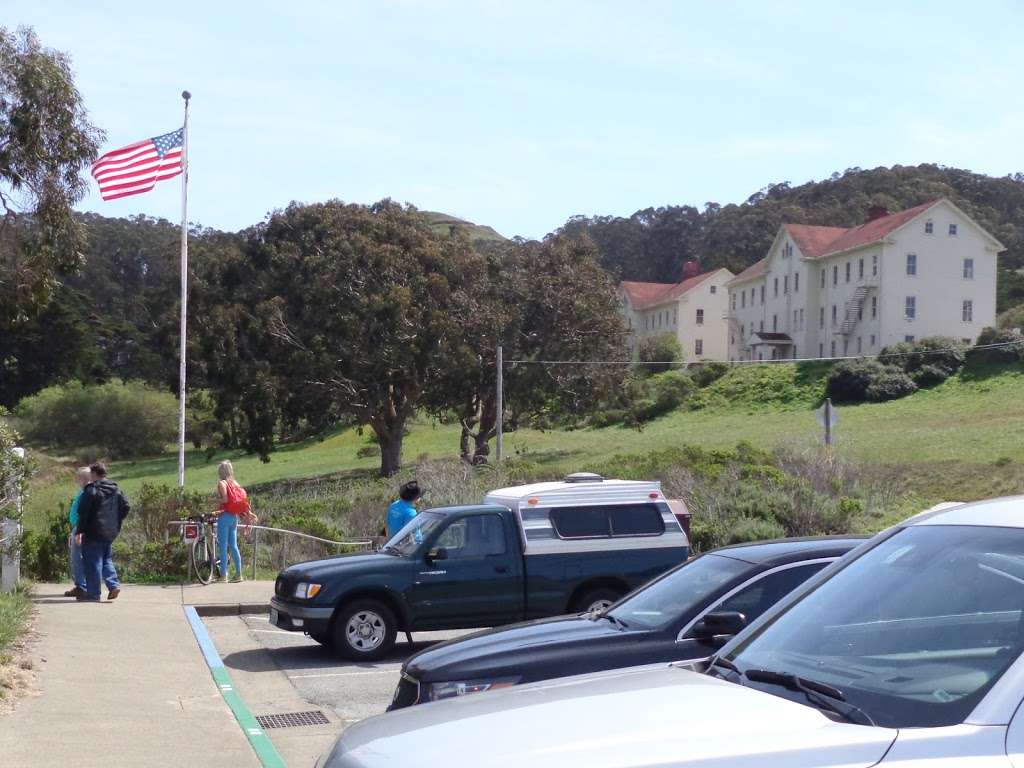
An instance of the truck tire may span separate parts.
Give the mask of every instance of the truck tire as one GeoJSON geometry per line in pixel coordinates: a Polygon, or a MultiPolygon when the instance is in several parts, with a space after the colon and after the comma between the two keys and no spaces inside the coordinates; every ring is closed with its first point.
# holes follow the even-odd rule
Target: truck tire
{"type": "Polygon", "coordinates": [[[613,588],[604,587],[585,591],[576,602],[575,610],[579,612],[584,612],[588,613],[598,610],[604,610],[622,597],[623,592],[613,588]]]}
{"type": "Polygon", "coordinates": [[[319,632],[307,632],[306,634],[313,640],[322,645],[329,647],[332,645],[332,640],[331,635],[319,632]]]}
{"type": "Polygon", "coordinates": [[[341,656],[352,660],[365,661],[377,660],[387,655],[392,649],[395,643],[397,628],[397,623],[393,613],[388,606],[379,601],[371,599],[358,599],[339,607],[335,614],[331,632],[332,646],[335,652],[341,656]]]}

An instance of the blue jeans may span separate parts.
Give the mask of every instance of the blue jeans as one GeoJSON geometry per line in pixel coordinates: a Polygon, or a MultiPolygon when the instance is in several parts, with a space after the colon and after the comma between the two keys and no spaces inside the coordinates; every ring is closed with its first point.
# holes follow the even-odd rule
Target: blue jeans
{"type": "Polygon", "coordinates": [[[234,563],[237,575],[241,578],[242,572],[241,554],[237,542],[237,535],[238,517],[233,514],[223,512],[218,516],[217,525],[217,534],[219,550],[220,576],[227,577],[229,568],[228,559],[229,550],[234,563]]]}
{"type": "Polygon", "coordinates": [[[120,586],[117,574],[112,561],[112,543],[91,540],[84,537],[81,548],[87,595],[91,598],[100,599],[100,585],[101,581],[105,582],[109,591],[120,586]]]}
{"type": "Polygon", "coordinates": [[[86,589],[86,582],[84,568],[84,564],[81,547],[77,544],[75,532],[73,530],[69,538],[69,545],[70,563],[74,585],[84,592],[86,589]]]}

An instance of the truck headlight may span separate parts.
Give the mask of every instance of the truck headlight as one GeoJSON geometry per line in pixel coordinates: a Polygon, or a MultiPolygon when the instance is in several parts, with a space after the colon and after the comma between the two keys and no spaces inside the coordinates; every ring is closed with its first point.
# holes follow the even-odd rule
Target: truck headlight
{"type": "Polygon", "coordinates": [[[300,599],[311,599],[319,593],[323,585],[313,583],[301,582],[296,585],[294,596],[300,599]]]}
{"type": "Polygon", "coordinates": [[[425,699],[429,701],[434,701],[461,696],[468,694],[510,687],[516,685],[521,677],[507,677],[506,678],[484,679],[432,683],[427,688],[425,699]]]}

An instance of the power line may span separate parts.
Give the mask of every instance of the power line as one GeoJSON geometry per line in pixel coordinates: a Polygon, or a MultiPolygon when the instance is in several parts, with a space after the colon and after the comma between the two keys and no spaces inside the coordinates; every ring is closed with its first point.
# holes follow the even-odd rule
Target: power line
{"type": "Polygon", "coordinates": [[[949,348],[929,350],[920,350],[905,352],[887,352],[870,355],[857,355],[804,358],[781,358],[765,360],[704,360],[687,362],[677,361],[624,361],[616,360],[612,361],[590,360],[585,361],[569,360],[505,360],[504,364],[519,365],[624,365],[628,366],[641,365],[657,365],[680,366],[698,365],[710,363],[720,363],[730,365],[770,364],[812,362],[829,362],[897,357],[904,357],[914,355],[936,355],[959,351],[968,352],[978,350],[996,349],[1024,345],[1024,338],[1019,340],[960,348],[949,348]]]}

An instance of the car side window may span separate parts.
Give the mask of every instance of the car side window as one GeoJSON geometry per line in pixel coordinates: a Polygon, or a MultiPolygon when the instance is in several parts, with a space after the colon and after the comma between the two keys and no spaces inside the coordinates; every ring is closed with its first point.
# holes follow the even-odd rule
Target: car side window
{"type": "Polygon", "coordinates": [[[812,563],[774,571],[770,571],[761,578],[722,601],[709,610],[722,612],[735,611],[741,613],[745,616],[747,624],[751,623],[790,592],[824,567],[828,563],[812,563]]]}
{"type": "Polygon", "coordinates": [[[480,514],[462,517],[452,522],[438,538],[434,546],[438,548],[442,547],[446,549],[448,559],[459,559],[478,558],[505,554],[507,550],[503,521],[497,514],[480,514]]]}

